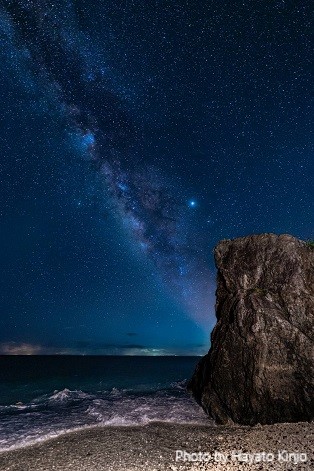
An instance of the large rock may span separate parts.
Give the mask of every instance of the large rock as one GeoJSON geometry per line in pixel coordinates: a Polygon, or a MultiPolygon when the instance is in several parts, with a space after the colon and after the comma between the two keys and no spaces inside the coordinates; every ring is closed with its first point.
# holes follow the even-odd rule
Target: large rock
{"type": "Polygon", "coordinates": [[[309,244],[288,235],[261,234],[232,240],[223,240],[215,247],[215,259],[218,272],[217,278],[216,309],[217,323],[212,333],[210,351],[200,362],[189,385],[189,389],[207,413],[219,423],[233,422],[245,424],[304,421],[312,420],[314,416],[314,267],[314,248],[309,244]]]}

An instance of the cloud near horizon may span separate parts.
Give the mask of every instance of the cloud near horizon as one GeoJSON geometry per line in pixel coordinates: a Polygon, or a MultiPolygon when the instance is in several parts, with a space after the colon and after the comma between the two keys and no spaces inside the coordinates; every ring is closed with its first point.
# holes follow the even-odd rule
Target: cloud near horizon
{"type": "Polygon", "coordinates": [[[7,342],[0,344],[0,354],[3,355],[38,355],[42,353],[42,348],[41,346],[28,343],[24,342],[20,343],[14,342],[7,342]]]}
{"type": "Polygon", "coordinates": [[[181,356],[200,356],[206,353],[206,347],[203,345],[198,345],[192,346],[186,349],[155,348],[138,345],[112,345],[105,347],[98,347],[88,346],[88,348],[76,347],[54,347],[46,346],[24,342],[5,342],[0,344],[0,355],[106,355],[129,356],[170,356],[174,355],[181,356]]]}

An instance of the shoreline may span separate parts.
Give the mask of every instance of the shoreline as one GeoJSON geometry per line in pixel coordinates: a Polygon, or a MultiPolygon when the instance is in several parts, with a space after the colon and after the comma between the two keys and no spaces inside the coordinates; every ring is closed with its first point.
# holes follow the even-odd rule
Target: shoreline
{"type": "Polygon", "coordinates": [[[146,425],[128,426],[98,426],[81,430],[72,431],[40,442],[0,453],[0,471],[71,471],[154,471],[169,470],[173,471],[194,470],[262,470],[314,469],[314,422],[286,423],[271,425],[243,426],[233,425],[223,426],[210,424],[206,425],[177,424],[161,422],[154,422],[146,425]],[[297,458],[292,456],[292,461],[283,461],[288,456],[278,452],[283,451],[299,454],[297,458]],[[268,462],[257,456],[264,452],[268,454],[268,462]],[[182,452],[180,461],[176,461],[176,450],[182,452]],[[245,460],[244,453],[249,453],[247,459],[254,460],[250,463],[245,460]],[[242,454],[236,455],[232,452],[242,450],[242,454]],[[182,456],[183,452],[188,461],[184,462],[182,456]],[[302,461],[305,454],[308,461],[302,461]],[[190,461],[196,457],[199,461],[190,461]]]}

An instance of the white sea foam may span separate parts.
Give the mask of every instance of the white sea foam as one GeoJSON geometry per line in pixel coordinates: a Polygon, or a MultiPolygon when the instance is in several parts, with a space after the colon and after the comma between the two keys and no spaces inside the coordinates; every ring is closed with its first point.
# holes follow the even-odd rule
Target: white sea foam
{"type": "Polygon", "coordinates": [[[63,403],[67,401],[83,399],[91,397],[91,395],[80,390],[76,390],[72,391],[66,388],[60,391],[55,390],[53,394],[49,397],[49,401],[63,403]]]}
{"type": "Polygon", "coordinates": [[[186,392],[185,387],[185,382],[172,383],[170,388],[155,390],[151,389],[141,390],[112,388],[108,390],[89,393],[79,390],[71,390],[67,388],[45,395],[36,398],[28,404],[15,404],[0,407],[0,451],[4,451],[25,446],[52,438],[76,430],[80,430],[97,426],[139,426],[155,422],[208,424],[208,419],[202,410],[186,392]]]}
{"type": "Polygon", "coordinates": [[[94,399],[85,411],[89,414],[96,418],[96,420],[104,425],[116,424],[127,425],[138,425],[155,421],[183,423],[208,423],[208,419],[200,408],[193,399],[185,395],[178,397],[174,397],[164,391],[161,391],[154,394],[146,395],[139,395],[124,393],[120,391],[120,401],[114,401],[107,399],[94,399]]]}
{"type": "Polygon", "coordinates": [[[85,425],[80,427],[65,428],[43,434],[42,429],[34,429],[33,433],[26,436],[22,438],[18,435],[11,437],[13,442],[10,442],[0,439],[0,453],[3,452],[17,449],[43,442],[44,442],[52,438],[54,438],[73,432],[97,427],[100,425],[85,425]]]}

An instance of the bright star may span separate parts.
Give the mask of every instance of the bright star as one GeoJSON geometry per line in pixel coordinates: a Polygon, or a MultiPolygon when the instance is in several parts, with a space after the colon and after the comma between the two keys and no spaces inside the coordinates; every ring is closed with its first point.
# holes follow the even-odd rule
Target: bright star
{"type": "Polygon", "coordinates": [[[189,203],[188,203],[191,208],[197,207],[196,206],[196,201],[194,200],[190,200],[189,203]]]}

